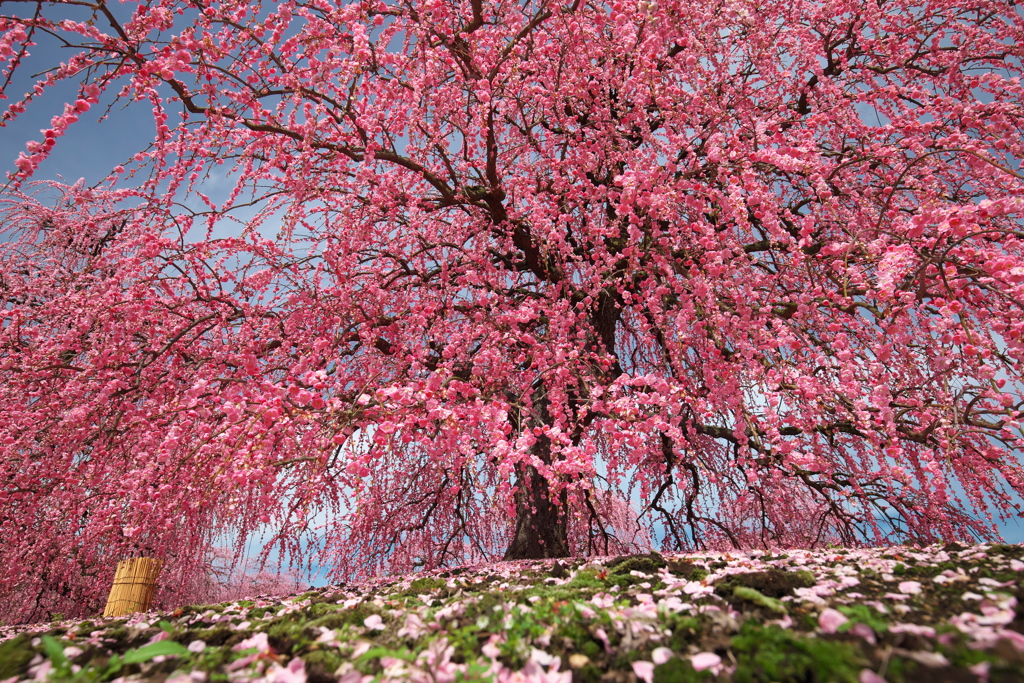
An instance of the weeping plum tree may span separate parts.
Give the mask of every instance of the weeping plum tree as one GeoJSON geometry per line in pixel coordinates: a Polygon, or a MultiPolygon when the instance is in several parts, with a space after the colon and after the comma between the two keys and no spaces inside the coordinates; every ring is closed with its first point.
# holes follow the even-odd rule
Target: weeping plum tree
{"type": "MultiPolygon", "coordinates": [[[[337,576],[475,561],[615,552],[656,541],[669,549],[917,542],[993,537],[1024,491],[1020,392],[1024,298],[1022,17],[1012,2],[701,1],[591,2],[158,0],[122,2],[25,2],[1,20],[7,83],[30,71],[36,44],[60,44],[63,56],[24,98],[10,91],[5,121],[29,115],[46,92],[78,92],[11,166],[4,216],[0,374],[3,538],[4,586],[40,586],[49,559],[137,549],[181,559],[214,529],[235,528],[240,543],[264,524],[275,531],[271,544],[298,556],[312,537],[337,576]],[[154,125],[153,141],[91,191],[76,185],[56,205],[30,197],[35,169],[82,119],[113,105],[126,107],[154,125]]],[[[54,583],[74,583],[69,567],[54,583]]]]}

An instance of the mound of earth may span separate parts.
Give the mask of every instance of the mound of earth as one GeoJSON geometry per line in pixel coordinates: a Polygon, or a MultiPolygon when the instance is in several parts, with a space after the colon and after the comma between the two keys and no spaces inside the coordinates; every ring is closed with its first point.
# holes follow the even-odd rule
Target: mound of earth
{"type": "Polygon", "coordinates": [[[642,555],[541,562],[506,562],[384,578],[364,584],[327,586],[289,597],[267,597],[121,618],[0,628],[0,681],[152,681],[156,683],[201,683],[223,681],[265,681],[275,683],[375,683],[379,681],[537,683],[683,683],[688,681],[889,683],[981,681],[987,683],[1024,681],[1024,546],[983,545],[843,550],[642,555]]]}

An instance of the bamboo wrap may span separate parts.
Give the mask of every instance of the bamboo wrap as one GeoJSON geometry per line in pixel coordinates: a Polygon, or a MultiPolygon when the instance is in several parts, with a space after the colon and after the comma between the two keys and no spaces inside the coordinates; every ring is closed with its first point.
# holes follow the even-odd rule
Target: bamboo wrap
{"type": "Polygon", "coordinates": [[[162,562],[151,558],[129,558],[118,563],[114,580],[103,615],[105,617],[115,617],[137,612],[148,611],[155,591],[158,577],[162,568],[162,562]]]}

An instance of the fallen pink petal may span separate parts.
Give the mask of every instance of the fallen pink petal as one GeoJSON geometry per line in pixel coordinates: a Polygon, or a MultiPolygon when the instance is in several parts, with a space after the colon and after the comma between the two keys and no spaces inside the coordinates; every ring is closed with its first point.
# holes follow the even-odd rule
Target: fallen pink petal
{"type": "Polygon", "coordinates": [[[702,652],[692,656],[690,660],[691,664],[695,670],[700,671],[717,667],[721,664],[721,657],[716,654],[708,652],[702,652]]]}
{"type": "Polygon", "coordinates": [[[840,626],[848,622],[848,618],[839,611],[832,608],[825,608],[820,614],[818,620],[819,626],[824,633],[835,633],[840,626]]]}
{"type": "Polygon", "coordinates": [[[858,678],[859,683],[887,683],[886,679],[869,669],[862,669],[858,678]]]}
{"type": "Polygon", "coordinates": [[[633,671],[637,677],[646,683],[653,683],[655,664],[649,661],[634,661],[631,665],[633,671]]]}
{"type": "Polygon", "coordinates": [[[366,627],[373,630],[384,630],[386,627],[380,615],[374,614],[365,618],[363,622],[366,627]]]}

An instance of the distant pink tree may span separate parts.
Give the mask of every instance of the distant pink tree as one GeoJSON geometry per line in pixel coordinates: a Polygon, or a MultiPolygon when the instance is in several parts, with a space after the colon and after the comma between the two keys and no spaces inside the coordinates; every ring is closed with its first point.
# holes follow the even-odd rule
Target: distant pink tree
{"type": "Polygon", "coordinates": [[[70,617],[101,613],[117,561],[132,555],[157,555],[166,562],[156,604],[182,603],[203,592],[209,580],[211,538],[222,527],[210,495],[195,492],[210,485],[146,450],[174,436],[174,422],[186,408],[170,397],[180,391],[181,376],[170,357],[154,352],[172,336],[185,343],[196,321],[211,316],[164,285],[166,263],[160,256],[171,244],[139,212],[137,192],[105,192],[41,182],[28,194],[10,191],[0,199],[2,328],[0,441],[5,456],[0,461],[0,527],[3,536],[0,620],[44,619],[59,613],[70,617]],[[154,429],[147,438],[139,431],[154,429]],[[162,423],[170,432],[158,433],[162,423]]]}
{"type": "Polygon", "coordinates": [[[995,520],[1019,513],[1024,289],[1022,56],[1024,21],[1013,2],[908,2],[553,2],[156,0],[115,4],[37,3],[31,12],[0,19],[7,83],[30,67],[34,42],[55,38],[69,50],[24,98],[12,96],[4,121],[28,114],[39,95],[73,83],[79,93],[13,163],[0,240],[0,482],[0,582],[67,582],[99,552],[112,557],[132,547],[181,559],[208,547],[215,529],[235,528],[240,544],[262,526],[276,530],[267,547],[298,557],[315,541],[337,577],[486,560],[556,557],[642,543],[634,524],[667,549],[966,540],[996,536],[995,520]],[[56,205],[25,198],[34,171],[79,119],[113,104],[152,114],[153,142],[93,192],[77,185],[56,205]],[[231,187],[223,197],[210,194],[212,176],[231,187]]]}

